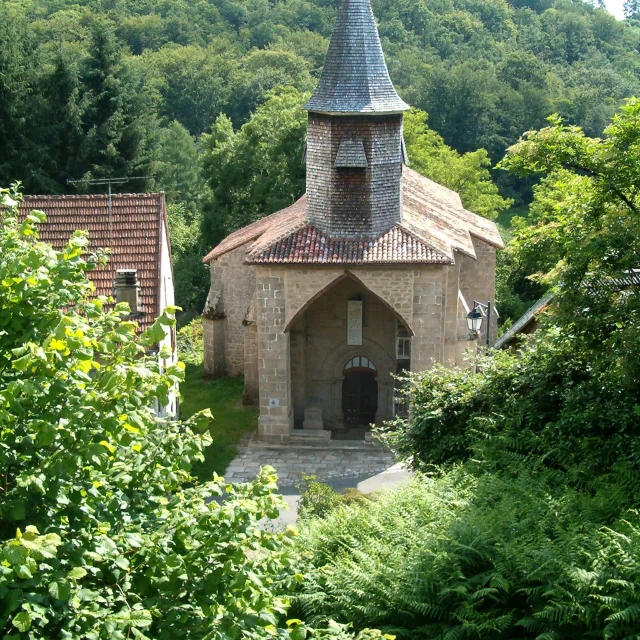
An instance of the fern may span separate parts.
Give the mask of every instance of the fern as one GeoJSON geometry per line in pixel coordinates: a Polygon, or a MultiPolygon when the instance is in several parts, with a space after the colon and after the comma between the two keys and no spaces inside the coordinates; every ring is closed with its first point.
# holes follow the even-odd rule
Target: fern
{"type": "Polygon", "coordinates": [[[628,497],[608,488],[607,482],[616,485],[616,475],[613,471],[596,491],[586,494],[562,484],[562,475],[547,469],[525,468],[521,473],[472,475],[460,467],[434,480],[417,479],[393,493],[381,494],[364,504],[341,506],[325,518],[303,523],[296,550],[306,577],[294,599],[294,608],[312,624],[324,624],[330,619],[353,623],[355,630],[374,626],[403,640],[458,638],[465,640],[494,640],[550,638],[562,640],[640,638],[640,517],[635,511],[602,527],[604,496],[610,496],[614,503],[605,510],[623,512],[628,497]]]}

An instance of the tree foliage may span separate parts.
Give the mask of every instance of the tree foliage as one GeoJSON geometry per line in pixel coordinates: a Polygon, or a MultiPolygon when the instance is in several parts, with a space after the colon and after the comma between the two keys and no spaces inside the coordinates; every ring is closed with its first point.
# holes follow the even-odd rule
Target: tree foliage
{"type": "Polygon", "coordinates": [[[208,250],[200,232],[202,224],[202,216],[198,207],[194,212],[188,210],[186,205],[182,203],[168,204],[167,215],[171,242],[172,258],[174,273],[174,284],[177,304],[187,311],[194,311],[198,314],[203,309],[210,284],[210,275],[208,266],[202,263],[202,258],[208,250]]]}
{"type": "Polygon", "coordinates": [[[500,211],[508,208],[514,201],[502,198],[490,174],[491,162],[487,152],[483,149],[462,154],[447,146],[441,136],[427,126],[427,113],[413,108],[404,117],[404,133],[407,150],[412,168],[436,182],[448,187],[460,194],[464,206],[475,213],[494,220],[500,211]]]}
{"type": "Polygon", "coordinates": [[[293,580],[288,549],[290,534],[266,532],[258,521],[277,515],[282,500],[274,494],[276,476],[266,467],[251,484],[231,486],[218,477],[198,485],[189,472],[210,440],[205,428],[210,416],[201,413],[184,422],[157,418],[153,407],[166,404],[169,394],[182,377],[182,365],[160,364],[156,356],[147,355],[174,322],[170,308],[142,335],[128,319],[126,305],[111,306],[106,299],[91,297],[92,287],[86,274],[104,258],[88,254],[88,237],[77,231],[59,253],[38,240],[38,226],[45,216],[34,211],[20,221],[5,190],[0,229],[0,628],[5,639],[66,638],[303,638],[308,633],[301,622],[279,623],[288,606],[287,597],[274,595],[274,586],[293,580]]]}
{"type": "MultiPolygon", "coordinates": [[[[40,135],[39,128],[49,118],[72,131],[78,119],[92,125],[106,102],[90,103],[117,94],[110,107],[122,117],[109,132],[97,125],[93,153],[78,158],[75,151],[68,169],[76,179],[91,170],[102,176],[118,159],[109,150],[110,141],[131,167],[144,168],[154,140],[155,120],[162,127],[177,119],[193,136],[200,136],[224,112],[238,129],[277,86],[294,86],[300,91],[311,90],[322,66],[338,3],[334,0],[284,0],[279,2],[228,0],[222,3],[150,0],[144,3],[109,3],[97,0],[80,6],[75,0],[11,0],[2,4],[0,44],[2,75],[3,142],[11,153],[3,153],[0,180],[21,179],[29,192],[66,192],[64,171],[68,158],[61,157],[57,141],[40,135]],[[48,99],[60,70],[55,68],[61,56],[68,61],[65,101],[53,103],[48,99]],[[96,87],[96,71],[101,63],[108,86],[96,87]],[[108,50],[121,56],[107,67],[108,50]],[[133,137],[131,145],[120,145],[120,140],[133,137]]],[[[460,0],[426,4],[421,0],[374,0],[373,4],[392,78],[405,100],[430,114],[430,125],[460,154],[485,148],[494,162],[526,130],[544,125],[544,118],[555,111],[590,134],[598,136],[623,99],[638,91],[636,50],[640,41],[640,28],[634,18],[621,23],[591,2],[560,0],[520,2],[460,0]]],[[[526,198],[522,184],[503,177],[503,186],[526,198]]]]}
{"type": "Polygon", "coordinates": [[[413,450],[417,464],[440,464],[467,458],[483,442],[499,441],[503,445],[544,457],[547,462],[561,467],[594,465],[592,471],[599,471],[625,459],[634,467],[637,463],[635,450],[640,354],[637,347],[640,324],[640,298],[632,281],[638,262],[638,182],[640,178],[640,102],[631,99],[606,130],[604,139],[589,139],[579,128],[564,125],[556,116],[549,127],[529,134],[511,150],[502,165],[514,171],[545,173],[532,208],[531,225],[519,227],[509,249],[524,271],[556,292],[549,327],[515,358],[508,354],[497,354],[481,363],[482,373],[434,371],[422,373],[415,387],[416,410],[411,421],[403,424],[396,434],[388,436],[406,453],[413,450]]]}
{"type": "Polygon", "coordinates": [[[303,151],[306,132],[306,114],[300,107],[307,96],[290,87],[275,91],[238,132],[234,131],[230,119],[222,115],[214,124],[210,134],[203,136],[203,164],[212,195],[205,217],[205,238],[214,243],[230,232],[289,205],[305,191],[305,168],[303,162],[303,151]]]}

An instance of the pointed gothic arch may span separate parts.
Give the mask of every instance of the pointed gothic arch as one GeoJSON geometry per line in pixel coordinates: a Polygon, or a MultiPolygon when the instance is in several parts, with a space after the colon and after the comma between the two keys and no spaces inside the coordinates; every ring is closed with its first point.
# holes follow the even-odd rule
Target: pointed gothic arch
{"type": "Polygon", "coordinates": [[[285,333],[289,331],[309,308],[320,298],[346,279],[350,279],[356,282],[365,290],[377,299],[382,305],[388,309],[405,328],[411,337],[416,335],[409,322],[391,305],[383,298],[370,288],[360,279],[349,270],[345,270],[342,274],[337,277],[317,292],[307,300],[293,316],[287,324],[284,330],[285,333]]]}

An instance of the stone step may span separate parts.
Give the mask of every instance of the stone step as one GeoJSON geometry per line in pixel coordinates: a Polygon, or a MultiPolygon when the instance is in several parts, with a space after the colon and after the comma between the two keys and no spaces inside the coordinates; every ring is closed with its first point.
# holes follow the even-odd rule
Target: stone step
{"type": "Polygon", "coordinates": [[[238,448],[239,452],[255,449],[274,452],[289,452],[299,450],[303,451],[314,450],[319,452],[326,451],[335,451],[356,450],[372,452],[385,452],[386,448],[374,438],[373,440],[367,439],[352,440],[332,439],[330,431],[311,431],[295,430],[286,440],[275,440],[271,438],[261,438],[257,433],[245,434],[238,448]]]}
{"type": "Polygon", "coordinates": [[[287,442],[292,444],[296,443],[317,442],[327,442],[331,441],[331,432],[327,430],[315,429],[311,429],[307,430],[297,430],[287,438],[287,442]]]}
{"type": "MultiPolygon", "coordinates": [[[[363,451],[384,453],[386,450],[379,444],[366,443],[363,441],[338,441],[322,442],[324,441],[282,442],[278,443],[272,442],[265,442],[257,440],[252,443],[251,447],[257,449],[264,451],[279,452],[314,451],[320,452],[333,451],[363,451]]],[[[240,452],[247,449],[239,448],[240,452]]]]}

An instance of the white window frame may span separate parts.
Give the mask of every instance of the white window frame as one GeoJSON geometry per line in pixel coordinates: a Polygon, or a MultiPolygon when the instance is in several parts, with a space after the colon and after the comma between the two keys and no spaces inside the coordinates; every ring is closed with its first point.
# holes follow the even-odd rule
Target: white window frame
{"type": "Polygon", "coordinates": [[[396,339],[396,355],[397,359],[402,360],[410,360],[411,356],[411,338],[407,336],[398,336],[396,339]]]}

